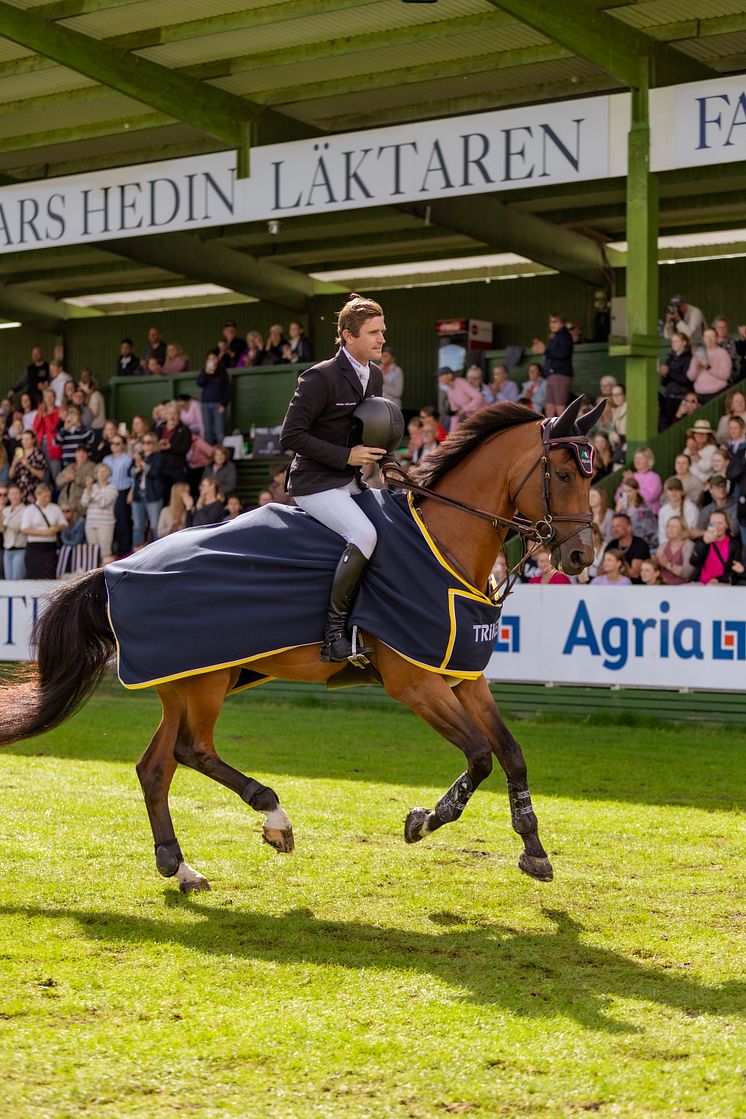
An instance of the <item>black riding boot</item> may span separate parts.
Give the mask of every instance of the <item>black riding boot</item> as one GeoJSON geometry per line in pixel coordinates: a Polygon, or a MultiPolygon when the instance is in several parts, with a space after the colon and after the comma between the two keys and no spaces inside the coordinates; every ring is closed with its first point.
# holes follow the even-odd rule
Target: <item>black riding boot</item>
{"type": "MultiPolygon", "coordinates": [[[[347,633],[347,622],[354,598],[368,562],[362,551],[351,543],[345,549],[336,569],[331,590],[329,609],[320,658],[322,662],[345,662],[353,655],[352,645],[347,633]]],[[[355,655],[370,656],[373,651],[370,647],[359,646],[355,651],[355,655]]]]}

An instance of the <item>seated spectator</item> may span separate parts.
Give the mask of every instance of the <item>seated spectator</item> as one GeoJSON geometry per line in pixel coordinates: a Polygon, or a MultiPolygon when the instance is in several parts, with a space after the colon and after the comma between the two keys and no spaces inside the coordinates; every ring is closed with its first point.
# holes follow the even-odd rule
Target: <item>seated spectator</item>
{"type": "Polygon", "coordinates": [[[56,479],[62,467],[62,453],[61,448],[57,442],[56,437],[60,421],[60,411],[56,404],[54,391],[50,388],[44,390],[41,402],[37,410],[33,426],[38,445],[46,457],[52,478],[56,479]]]}
{"type": "Polygon", "coordinates": [[[601,566],[601,573],[592,580],[591,586],[613,586],[630,585],[629,569],[628,564],[620,550],[614,547],[608,547],[604,553],[601,566]]]}
{"type": "Polygon", "coordinates": [[[204,436],[207,442],[213,445],[222,443],[225,433],[225,415],[231,400],[231,380],[226,368],[222,366],[214,354],[207,354],[203,371],[197,377],[197,384],[202,389],[201,400],[201,407],[204,436]]]}
{"type": "Polygon", "coordinates": [[[546,344],[535,338],[531,347],[534,354],[544,354],[545,358],[543,371],[547,381],[547,394],[545,406],[545,412],[548,417],[559,415],[568,403],[573,375],[573,339],[563,316],[556,311],[549,314],[549,339],[546,344]]]}
{"type": "MultiPolygon", "coordinates": [[[[302,324],[296,321],[291,321],[288,328],[289,332],[289,340],[284,345],[283,356],[285,361],[292,364],[308,362],[313,361],[313,351],[310,341],[306,336],[302,324]]],[[[385,374],[384,370],[384,396],[386,396],[385,374]]],[[[382,369],[384,363],[379,363],[382,369]]]]}
{"type": "Polygon", "coordinates": [[[581,584],[587,584],[598,575],[601,571],[603,556],[606,549],[606,542],[599,530],[598,525],[594,522],[591,527],[594,555],[593,561],[577,575],[577,582],[581,584]]]}
{"type": "Polygon", "coordinates": [[[90,477],[86,479],[86,487],[81,497],[81,507],[85,512],[85,534],[87,544],[99,546],[103,564],[110,562],[114,557],[113,543],[116,524],[115,508],[119,497],[116,485],[112,484],[112,471],[106,463],[99,463],[96,467],[96,476],[95,481],[90,477]]]}
{"type": "Polygon", "coordinates": [[[693,573],[691,558],[694,546],[693,540],[687,538],[687,530],[680,516],[670,516],[665,524],[665,537],[661,536],[656,554],[663,582],[668,585],[680,585],[690,581],[693,573]]]}
{"type": "Polygon", "coordinates": [[[408,421],[407,428],[408,437],[406,447],[402,450],[398,452],[398,457],[404,462],[411,462],[416,461],[416,455],[421,450],[424,439],[424,429],[423,420],[418,416],[414,416],[408,421]]]}
{"type": "Polygon", "coordinates": [[[420,445],[413,450],[412,464],[421,463],[436,451],[439,445],[436,423],[434,417],[428,417],[422,421],[422,437],[420,445]]]}
{"type": "Polygon", "coordinates": [[[700,336],[703,332],[706,325],[703,313],[699,308],[690,304],[684,295],[678,294],[672,296],[667,307],[664,328],[664,337],[670,339],[675,331],[684,334],[691,340],[700,336]]]}
{"type": "Polygon", "coordinates": [[[424,422],[429,419],[433,420],[435,424],[437,442],[441,442],[445,440],[447,436],[446,428],[439,422],[437,408],[433,405],[425,405],[420,410],[419,415],[420,419],[424,422]]]}
{"type": "Polygon", "coordinates": [[[143,352],[142,359],[142,365],[147,370],[150,357],[155,358],[159,366],[162,367],[166,358],[166,344],[158,327],[151,326],[148,331],[148,343],[143,352]]]}
{"type": "MultiPolygon", "coordinates": [[[[61,500],[58,503],[67,523],[67,528],[63,528],[59,535],[61,545],[73,548],[85,543],[85,519],[81,514],[80,508],[74,508],[61,500]]],[[[59,579],[60,573],[58,563],[57,575],[59,579]]]]}
{"type": "Polygon", "coordinates": [[[272,494],[272,498],[273,502],[287,505],[293,505],[294,501],[285,488],[286,484],[287,464],[280,464],[279,466],[275,466],[272,471],[272,479],[267,487],[272,494]]]}
{"type": "Polygon", "coordinates": [[[186,524],[187,509],[185,500],[190,500],[193,504],[187,483],[179,481],[172,485],[168,504],[164,506],[158,519],[157,532],[158,539],[184,528],[186,524]]]}
{"type": "Polygon", "coordinates": [[[720,416],[715,437],[718,443],[725,443],[729,436],[729,424],[731,420],[743,420],[746,425],[746,395],[737,387],[733,393],[728,393],[725,399],[725,412],[720,416]]]}
{"type": "Polygon", "coordinates": [[[240,358],[246,349],[247,344],[238,334],[236,321],[232,320],[228,320],[224,325],[223,330],[223,336],[222,340],[224,344],[223,353],[218,355],[223,359],[223,365],[226,370],[230,368],[235,368],[240,358]]]}
{"type": "Polygon", "coordinates": [[[583,336],[583,327],[581,323],[577,322],[572,322],[568,328],[574,345],[578,345],[582,343],[584,339],[583,336]]]}
{"type": "Polygon", "coordinates": [[[465,376],[468,383],[482,394],[485,404],[492,403],[492,397],[490,391],[484,383],[484,378],[482,369],[477,365],[472,365],[467,368],[465,376]]]}
{"type": "Polygon", "coordinates": [[[673,417],[672,423],[676,423],[683,419],[686,419],[700,407],[700,400],[696,393],[691,390],[680,402],[673,417]]]}
{"type": "Polygon", "coordinates": [[[691,560],[694,571],[694,581],[704,585],[712,585],[720,583],[731,584],[734,575],[741,575],[745,572],[741,561],[741,546],[731,534],[730,520],[724,512],[715,511],[711,513],[708,525],[702,538],[695,542],[691,560]]]}
{"type": "Polygon", "coordinates": [[[180,343],[173,342],[166,345],[166,358],[163,364],[162,371],[166,374],[172,374],[184,372],[189,369],[189,356],[184,353],[180,343]]]}
{"type": "MultiPolygon", "coordinates": [[[[734,487],[731,480],[732,459],[729,451],[724,447],[716,447],[711,457],[712,476],[719,475],[725,476],[729,487],[729,493],[734,487]]],[[[736,476],[740,477],[741,470],[737,464],[736,476]]]]}
{"type": "Polygon", "coordinates": [[[648,544],[642,539],[633,535],[631,518],[627,513],[622,512],[613,514],[612,527],[613,536],[606,551],[618,551],[629,568],[629,575],[633,583],[639,584],[639,573],[642,560],[650,557],[650,550],[648,544]]]}
{"type": "Polygon", "coordinates": [[[287,362],[283,352],[286,341],[284,334],[284,327],[280,324],[275,324],[270,327],[268,333],[266,347],[268,357],[272,364],[281,364],[287,362]]]}
{"type": "Polygon", "coordinates": [[[21,491],[23,504],[29,504],[35,500],[35,490],[37,485],[44,480],[47,474],[47,461],[37,444],[35,435],[33,431],[23,431],[20,436],[20,445],[16,448],[9,470],[9,480],[14,481],[21,491]]]}
{"type": "Polygon", "coordinates": [[[186,525],[195,527],[216,524],[222,522],[224,518],[225,499],[213,478],[203,478],[199,488],[199,497],[195,505],[191,493],[184,494],[183,499],[186,510],[186,525]]]}
{"type": "Polygon", "coordinates": [[[266,351],[262,334],[257,331],[249,331],[246,337],[246,348],[237,360],[236,368],[253,367],[261,366],[270,363],[267,359],[266,351]]]}
{"type": "Polygon", "coordinates": [[[674,332],[671,337],[671,351],[660,367],[662,429],[668,427],[673,422],[680,403],[690,390],[691,382],[688,375],[691,364],[692,356],[688,337],[680,332],[674,332]]]}
{"type": "Polygon", "coordinates": [[[168,404],[165,409],[166,420],[158,426],[159,449],[162,453],[161,477],[164,503],[169,500],[171,487],[175,483],[186,479],[187,469],[187,456],[192,444],[192,434],[180,418],[180,407],[175,401],[168,404]]]}
{"type": "Polygon", "coordinates": [[[132,457],[126,450],[126,437],[118,433],[111,439],[111,451],[103,460],[103,464],[109,467],[111,474],[111,483],[117,491],[117,499],[114,507],[115,529],[115,554],[120,558],[129,555],[132,550],[132,520],[130,504],[130,494],[132,483],[130,471],[133,463],[132,457]]]}
{"type": "Polygon", "coordinates": [[[603,432],[597,432],[593,437],[593,441],[595,452],[595,472],[592,479],[592,484],[595,485],[613,471],[615,465],[613,449],[608,435],[603,432]]]}
{"type": "Polygon", "coordinates": [[[262,507],[272,503],[272,496],[270,490],[264,490],[259,493],[258,498],[258,507],[262,507]]]}
{"type": "Polygon", "coordinates": [[[741,416],[731,416],[728,420],[728,438],[721,443],[731,456],[731,460],[736,459],[743,458],[746,447],[746,424],[741,416]]]}
{"type": "Polygon", "coordinates": [[[237,480],[236,465],[231,461],[229,449],[219,444],[212,448],[212,463],[204,468],[202,479],[213,479],[226,499],[236,491],[237,480]]]}
{"type": "Polygon", "coordinates": [[[616,462],[623,462],[626,456],[626,444],[627,406],[625,385],[617,383],[612,389],[611,393],[612,409],[612,416],[609,431],[609,437],[614,449],[614,457],[616,462]]]}
{"type": "Polygon", "coordinates": [[[712,327],[715,332],[717,345],[726,351],[731,359],[732,367],[732,371],[731,376],[733,380],[738,379],[737,374],[739,364],[736,340],[730,337],[729,326],[729,320],[724,315],[718,315],[712,321],[712,327]]]}
{"type": "Polygon", "coordinates": [[[80,374],[79,385],[86,397],[86,403],[91,413],[91,419],[89,425],[97,434],[102,430],[106,420],[105,403],[104,398],[93,375],[89,369],[83,369],[80,374]]]}
{"type": "Polygon", "coordinates": [[[698,419],[687,431],[687,444],[686,449],[691,461],[691,471],[702,484],[708,481],[713,472],[712,458],[717,446],[714,432],[708,420],[698,419]]]}
{"type": "Polygon", "coordinates": [[[593,518],[593,522],[597,527],[605,544],[612,538],[612,521],[613,515],[609,505],[608,496],[604,490],[592,485],[589,494],[589,505],[593,518]]]}
{"type": "Polygon", "coordinates": [[[537,413],[542,414],[545,406],[547,389],[547,383],[543,375],[543,367],[539,362],[531,361],[527,368],[527,379],[521,386],[521,397],[528,401],[528,405],[537,413]]]}
{"type": "Polygon", "coordinates": [[[535,554],[537,565],[539,569],[539,574],[528,579],[529,584],[558,584],[567,585],[571,582],[568,576],[554,568],[551,561],[551,553],[545,549],[539,549],[535,554]]]}
{"type": "Polygon", "coordinates": [[[640,577],[642,585],[649,586],[658,586],[663,584],[661,569],[658,561],[655,556],[651,556],[649,559],[642,561],[640,577]]]}
{"type": "Polygon", "coordinates": [[[658,536],[658,525],[657,516],[643,499],[637,479],[630,475],[624,479],[617,496],[615,508],[617,512],[626,512],[630,518],[633,535],[642,539],[651,547],[656,547],[658,536]]]}
{"type": "Polygon", "coordinates": [[[96,437],[94,432],[82,424],[80,414],[77,408],[69,407],[62,422],[58,424],[56,442],[61,452],[61,460],[63,468],[72,464],[75,460],[75,448],[81,444],[91,449],[95,447],[96,437]]]}
{"type": "Polygon", "coordinates": [[[506,402],[517,402],[520,395],[518,385],[510,379],[507,365],[502,362],[495,362],[491,368],[491,380],[486,387],[487,391],[484,395],[485,401],[490,404],[506,402]]]}
{"type": "Polygon", "coordinates": [[[61,361],[52,360],[49,365],[49,388],[54,391],[56,404],[59,407],[63,400],[66,384],[71,383],[72,379],[70,375],[64,371],[61,361]]]}
{"type": "Polygon", "coordinates": [[[63,510],[65,505],[76,512],[80,507],[80,498],[86,486],[86,479],[95,479],[95,465],[91,458],[89,448],[82,443],[75,448],[75,461],[61,470],[57,477],[56,482],[59,492],[58,502],[63,510]]]}
{"type": "Polygon", "coordinates": [[[664,541],[666,524],[671,517],[677,517],[681,522],[684,528],[688,532],[696,526],[699,515],[698,507],[691,499],[686,496],[681,480],[674,476],[666,481],[664,489],[664,499],[658,514],[658,541],[664,541]]]}
{"type": "Polygon", "coordinates": [[[166,376],[166,374],[160,361],[155,356],[151,356],[145,359],[145,363],[144,368],[140,371],[149,376],[159,377],[166,376]]]}
{"type": "Polygon", "coordinates": [[[63,528],[67,528],[67,522],[59,506],[52,502],[52,487],[46,483],[40,483],[35,490],[35,502],[26,504],[21,521],[21,530],[27,541],[25,554],[27,579],[54,579],[56,575],[58,537],[63,528]]]}
{"type": "MultiPolygon", "coordinates": [[[[34,430],[34,426],[38,412],[37,407],[31,395],[27,392],[22,392],[19,398],[19,408],[22,424],[24,430],[34,430]]],[[[43,390],[47,392],[52,390],[43,390]]]]}
{"type": "Polygon", "coordinates": [[[691,472],[691,458],[687,452],[683,451],[676,456],[674,466],[675,472],[673,476],[680,480],[684,489],[685,496],[698,505],[703,492],[703,482],[691,472]]]}
{"type": "Polygon", "coordinates": [[[225,520],[234,520],[244,512],[244,509],[241,501],[237,494],[233,494],[227,498],[225,506],[225,520]]]}
{"type": "Polygon", "coordinates": [[[442,367],[436,374],[440,385],[444,388],[447,396],[450,413],[450,430],[454,431],[462,420],[480,410],[484,405],[484,399],[480,391],[471,386],[465,378],[456,376],[450,368],[442,367]]]}
{"type": "Polygon", "coordinates": [[[5,580],[24,580],[26,571],[25,560],[26,538],[22,530],[22,522],[25,506],[22,492],[19,486],[12,482],[7,486],[8,502],[2,510],[3,544],[3,571],[5,580]]]}
{"type": "Polygon", "coordinates": [[[135,414],[132,419],[131,428],[129,434],[125,437],[126,443],[126,450],[128,454],[133,455],[137,452],[141,452],[144,437],[152,431],[147,417],[141,414],[135,414]]]}
{"type": "Polygon", "coordinates": [[[401,409],[404,386],[404,375],[396,360],[396,354],[391,346],[384,346],[379,364],[383,374],[383,396],[391,401],[401,409]]]}
{"type": "Polygon", "coordinates": [[[605,374],[600,378],[599,387],[599,391],[602,396],[609,400],[611,399],[611,394],[614,387],[618,382],[616,376],[609,374],[605,374]]]}
{"type": "Polygon", "coordinates": [[[120,351],[115,373],[116,376],[125,376],[136,375],[141,373],[140,360],[134,353],[132,340],[128,338],[123,338],[120,343],[120,351]]]}
{"type": "Polygon", "coordinates": [[[163,491],[160,478],[162,457],[158,449],[158,441],[154,432],[145,432],[140,448],[134,451],[130,474],[133,482],[131,494],[131,510],[133,525],[133,547],[136,551],[144,545],[147,526],[151,541],[158,539],[157,528],[161,511],[163,507],[163,491]]]}
{"type": "Polygon", "coordinates": [[[736,524],[738,513],[738,497],[734,494],[729,494],[727,479],[721,474],[713,474],[709,482],[705,484],[702,499],[702,508],[698,511],[696,519],[689,523],[689,535],[694,539],[702,538],[708,526],[711,513],[716,511],[725,513],[732,525],[736,524]]]}
{"type": "Polygon", "coordinates": [[[160,401],[155,405],[153,407],[151,415],[151,426],[152,430],[157,430],[158,426],[165,421],[166,411],[169,401],[165,399],[160,401]]]}
{"type": "Polygon", "coordinates": [[[702,404],[706,403],[726,388],[730,381],[732,368],[731,359],[727,351],[718,346],[716,332],[711,329],[705,329],[703,337],[703,346],[697,348],[690,361],[688,376],[702,404]]]}

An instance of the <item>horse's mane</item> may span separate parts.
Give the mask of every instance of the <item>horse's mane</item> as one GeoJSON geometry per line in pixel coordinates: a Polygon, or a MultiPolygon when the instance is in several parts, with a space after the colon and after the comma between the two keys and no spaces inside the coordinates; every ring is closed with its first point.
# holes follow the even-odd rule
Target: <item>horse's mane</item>
{"type": "Polygon", "coordinates": [[[512,427],[541,419],[537,413],[524,406],[508,402],[486,406],[461,423],[453,433],[420,465],[416,466],[409,472],[412,479],[422,486],[430,487],[472,452],[474,448],[489,436],[512,427]]]}

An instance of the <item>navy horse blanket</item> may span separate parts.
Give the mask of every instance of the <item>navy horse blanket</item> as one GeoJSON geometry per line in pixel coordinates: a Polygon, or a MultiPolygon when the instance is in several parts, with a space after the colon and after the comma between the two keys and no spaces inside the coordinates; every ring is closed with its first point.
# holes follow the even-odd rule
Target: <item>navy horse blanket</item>
{"type": "MultiPolygon", "coordinates": [[[[126,688],[140,688],[219,668],[245,664],[271,654],[322,641],[332,578],[344,545],[341,537],[298,509],[271,504],[218,525],[180,530],[105,568],[110,620],[117,642],[119,679],[126,688]]],[[[468,584],[440,554],[413,504],[403,495],[369,489],[355,499],[377,528],[378,544],[353,607],[351,622],[421,668],[460,678],[478,678],[491,656],[500,610],[485,594],[468,584]]],[[[237,682],[242,688],[269,678],[250,671],[237,682]]]]}

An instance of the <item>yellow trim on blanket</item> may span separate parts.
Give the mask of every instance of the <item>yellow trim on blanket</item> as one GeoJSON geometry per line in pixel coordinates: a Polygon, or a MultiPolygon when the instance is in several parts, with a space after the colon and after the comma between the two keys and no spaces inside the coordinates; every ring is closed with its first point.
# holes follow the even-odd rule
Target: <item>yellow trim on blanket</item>
{"type": "Polygon", "coordinates": [[[419,668],[432,673],[444,676],[457,678],[465,680],[476,680],[483,676],[484,670],[478,671],[469,671],[438,668],[433,667],[408,656],[380,639],[376,639],[403,659],[419,668]]]}
{"type": "Polygon", "coordinates": [[[465,579],[448,564],[432,539],[424,523],[420,510],[414,506],[412,492],[407,495],[409,507],[416,523],[438,563],[456,579],[467,588],[478,601],[495,606],[487,595],[480,591],[465,579]]]}
{"type": "MultiPolygon", "coordinates": [[[[120,682],[127,690],[138,690],[149,687],[211,672],[246,665],[261,659],[303,647],[303,645],[293,645],[264,652],[248,658],[241,658],[237,660],[190,670],[183,672],[137,684],[125,684],[119,673],[119,647],[117,642],[118,655],[117,660],[117,669],[120,682]]],[[[247,687],[256,686],[250,684],[236,690],[241,691],[247,687]]],[[[318,643],[305,643],[309,645],[318,643]]],[[[228,694],[236,694],[232,692],[228,694]]]]}
{"type": "MultiPolygon", "coordinates": [[[[457,631],[457,625],[455,613],[455,599],[457,596],[483,603],[486,597],[478,593],[474,593],[460,590],[456,588],[449,588],[448,595],[448,602],[450,625],[450,634],[445,654],[440,666],[442,670],[446,670],[450,658],[452,653],[457,631]]],[[[481,671],[477,676],[482,675],[481,671]]],[[[493,607],[495,603],[490,603],[493,607]]]]}
{"type": "Polygon", "coordinates": [[[261,679],[241,686],[242,687],[235,688],[226,693],[226,699],[245,691],[260,686],[278,678],[270,675],[261,679]]]}

